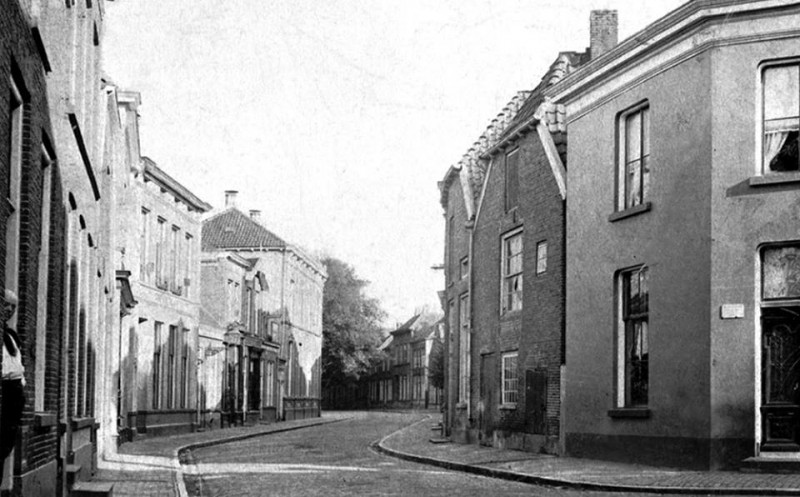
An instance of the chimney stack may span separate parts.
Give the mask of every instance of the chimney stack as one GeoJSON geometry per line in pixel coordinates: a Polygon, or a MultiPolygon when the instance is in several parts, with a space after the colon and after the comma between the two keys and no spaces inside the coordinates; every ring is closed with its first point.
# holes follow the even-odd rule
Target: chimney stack
{"type": "Polygon", "coordinates": [[[250,218],[255,221],[259,223],[261,215],[261,210],[250,210],[249,213],[250,218]]]}
{"type": "Polygon", "coordinates": [[[225,208],[236,208],[236,198],[239,191],[231,190],[226,190],[225,193],[225,208]]]}
{"type": "Polygon", "coordinates": [[[616,10],[592,10],[590,16],[590,56],[592,60],[596,59],[616,46],[618,42],[618,19],[616,10]]]}

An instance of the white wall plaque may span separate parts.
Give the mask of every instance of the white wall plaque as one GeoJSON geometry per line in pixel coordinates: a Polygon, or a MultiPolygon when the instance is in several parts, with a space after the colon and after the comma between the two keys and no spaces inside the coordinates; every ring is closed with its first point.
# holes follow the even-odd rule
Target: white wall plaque
{"type": "Polygon", "coordinates": [[[723,304],[720,309],[720,315],[722,319],[740,319],[744,318],[744,304],[723,304]]]}

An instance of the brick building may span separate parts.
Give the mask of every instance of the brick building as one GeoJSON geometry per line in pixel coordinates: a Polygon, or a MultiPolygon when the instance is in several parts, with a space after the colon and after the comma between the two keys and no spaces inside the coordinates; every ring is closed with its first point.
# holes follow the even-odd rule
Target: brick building
{"type": "Polygon", "coordinates": [[[445,289],[441,295],[446,312],[447,383],[445,429],[454,440],[553,453],[563,452],[562,412],[565,330],[566,125],[563,107],[545,98],[544,91],[616,43],[616,12],[595,10],[590,21],[594,36],[587,52],[561,52],[533,92],[521,92],[506,106],[457,166],[451,167],[440,185],[441,201],[446,216],[445,289]]]}
{"type": "Polygon", "coordinates": [[[4,235],[0,239],[0,278],[4,288],[14,290],[20,298],[15,326],[21,339],[22,360],[26,368],[26,403],[21,436],[13,453],[8,457],[4,468],[3,489],[55,491],[59,445],[57,423],[62,407],[59,401],[61,389],[61,343],[64,318],[61,309],[64,298],[64,268],[66,248],[66,216],[60,166],[55,146],[55,135],[52,128],[46,83],[51,70],[47,53],[41,49],[41,34],[34,22],[31,6],[23,2],[10,1],[0,12],[0,71],[5,88],[0,99],[0,114],[4,117],[0,130],[0,190],[7,199],[0,218],[4,235]]]}
{"type": "Polygon", "coordinates": [[[3,215],[3,285],[19,293],[20,305],[16,325],[22,338],[23,360],[26,365],[27,395],[22,433],[13,456],[8,459],[3,486],[12,485],[14,492],[24,495],[60,495],[74,481],[90,477],[96,466],[98,414],[109,385],[104,370],[108,347],[106,331],[119,311],[116,298],[110,225],[114,194],[104,173],[111,175],[120,153],[113,98],[99,75],[103,1],[59,4],[31,1],[11,1],[1,10],[2,70],[9,89],[2,100],[9,125],[3,127],[4,181],[10,208],[3,215]]]}
{"type": "MultiPolygon", "coordinates": [[[[256,365],[266,374],[272,347],[269,342],[277,343],[280,347],[274,376],[278,383],[275,399],[275,416],[279,419],[293,419],[318,416],[320,411],[321,389],[322,311],[322,292],[327,275],[322,264],[299,247],[286,242],[266,228],[259,216],[251,217],[237,209],[235,202],[237,191],[227,191],[224,210],[203,221],[202,236],[202,248],[204,252],[231,252],[250,261],[252,273],[261,272],[270,288],[263,296],[263,313],[269,321],[269,329],[262,332],[271,338],[265,341],[262,336],[254,336],[247,344],[247,362],[241,366],[256,365]]],[[[259,328],[253,322],[243,328],[246,336],[259,328]]],[[[263,405],[269,399],[262,395],[261,409],[274,407],[263,405]]]]}
{"type": "Polygon", "coordinates": [[[202,359],[199,407],[203,413],[203,427],[211,428],[235,424],[277,420],[279,403],[277,393],[280,386],[277,373],[280,345],[277,341],[280,314],[272,315],[266,310],[270,288],[266,275],[256,268],[257,260],[244,258],[240,253],[225,251],[203,251],[202,256],[202,299],[200,337],[200,359],[202,359]]]}
{"type": "Polygon", "coordinates": [[[440,405],[443,397],[442,389],[434,386],[431,381],[431,363],[434,356],[443,345],[443,324],[439,314],[419,313],[390,332],[378,348],[383,354],[383,360],[374,367],[371,372],[359,381],[359,388],[366,396],[365,407],[418,408],[428,408],[440,405]]]}
{"type": "Polygon", "coordinates": [[[120,376],[118,396],[119,431],[122,441],[141,435],[160,435],[192,430],[196,423],[197,359],[200,306],[200,216],[211,208],[167,173],[153,161],[140,153],[137,111],[141,103],[139,93],[120,91],[117,98],[126,142],[126,156],[130,158],[129,163],[116,182],[117,204],[114,227],[118,246],[123,248],[117,256],[117,269],[128,279],[132,296],[136,303],[122,319],[118,357],[120,376]]]}
{"type": "Polygon", "coordinates": [[[544,91],[548,97],[565,105],[569,135],[569,162],[567,186],[567,358],[565,416],[566,452],[573,455],[698,468],[736,467],[749,456],[768,463],[796,461],[800,446],[797,352],[798,273],[798,121],[800,94],[800,2],[735,1],[689,1],[544,91]]]}

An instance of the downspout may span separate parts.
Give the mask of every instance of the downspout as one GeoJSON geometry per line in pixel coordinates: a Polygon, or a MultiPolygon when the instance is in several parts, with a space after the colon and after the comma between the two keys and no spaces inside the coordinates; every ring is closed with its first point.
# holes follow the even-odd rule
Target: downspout
{"type": "MultiPolygon", "coordinates": [[[[286,274],[286,247],[284,246],[281,251],[282,253],[281,278],[281,293],[280,297],[281,311],[281,325],[283,337],[282,349],[285,343],[286,345],[287,325],[285,298],[286,274]]],[[[284,369],[284,377],[283,388],[281,388],[280,397],[280,407],[279,418],[285,418],[284,406],[284,397],[290,387],[288,383],[290,376],[289,368],[292,368],[287,358],[284,369]]]]}

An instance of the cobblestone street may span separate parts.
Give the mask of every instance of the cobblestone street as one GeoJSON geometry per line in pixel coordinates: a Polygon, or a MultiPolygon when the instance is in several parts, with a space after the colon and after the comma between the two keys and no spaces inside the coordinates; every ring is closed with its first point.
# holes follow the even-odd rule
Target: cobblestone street
{"type": "Polygon", "coordinates": [[[353,418],[341,422],[254,438],[233,444],[224,444],[191,451],[188,458],[190,464],[185,469],[189,495],[207,497],[276,495],[280,496],[349,495],[407,495],[422,496],[489,495],[529,496],[533,495],[566,496],[586,495],[595,497],[627,494],[612,492],[598,492],[540,486],[472,475],[405,461],[379,454],[369,448],[370,444],[413,422],[424,418],[423,414],[409,414],[371,412],[355,413],[353,418]]]}

